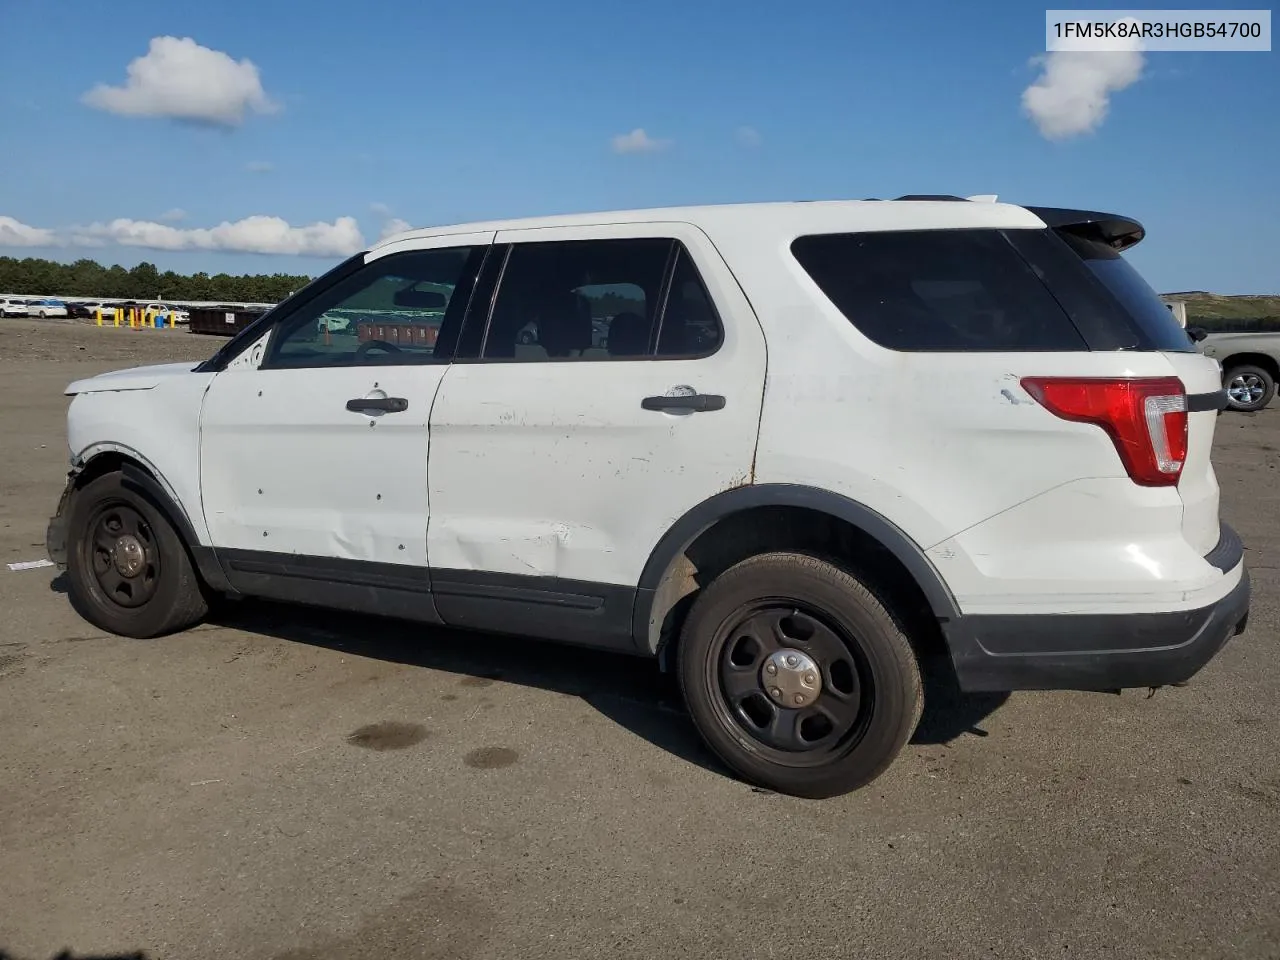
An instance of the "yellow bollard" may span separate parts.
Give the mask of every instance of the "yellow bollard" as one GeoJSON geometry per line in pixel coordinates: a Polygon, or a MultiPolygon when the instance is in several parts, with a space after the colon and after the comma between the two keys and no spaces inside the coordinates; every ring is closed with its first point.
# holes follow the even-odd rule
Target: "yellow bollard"
{"type": "Polygon", "coordinates": [[[114,325],[118,328],[121,324],[121,308],[117,307],[113,309],[114,325]]]}
{"type": "Polygon", "coordinates": [[[100,327],[103,326],[103,317],[101,308],[99,308],[95,311],[96,313],[96,325],[100,327]]]}

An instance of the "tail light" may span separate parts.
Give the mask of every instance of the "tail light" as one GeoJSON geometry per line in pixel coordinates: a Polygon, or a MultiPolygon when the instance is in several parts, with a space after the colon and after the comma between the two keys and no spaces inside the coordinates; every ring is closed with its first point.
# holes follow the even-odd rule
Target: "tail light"
{"type": "Polygon", "coordinates": [[[1177,485],[1186,458],[1188,431],[1186,392],[1182,382],[1176,377],[1148,378],[1084,378],[1028,377],[1020,381],[1027,392],[1052,413],[1063,419],[1099,425],[1110,435],[1129,475],[1137,484],[1148,486],[1177,485]]]}

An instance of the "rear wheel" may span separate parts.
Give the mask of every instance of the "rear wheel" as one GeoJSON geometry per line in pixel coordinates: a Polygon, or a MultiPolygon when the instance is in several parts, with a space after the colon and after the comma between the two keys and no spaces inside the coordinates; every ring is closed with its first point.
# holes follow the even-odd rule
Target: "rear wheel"
{"type": "Polygon", "coordinates": [[[769,553],[750,558],[729,569],[701,592],[683,628],[678,653],[680,683],[691,715],[704,740],[722,760],[749,781],[785,793],[814,799],[850,792],[876,778],[893,761],[914,731],[923,705],[921,677],[913,649],[892,616],[872,592],[849,572],[815,557],[791,553],[769,553]]]}
{"type": "Polygon", "coordinates": [[[1256,411],[1264,408],[1271,402],[1276,390],[1276,382],[1268,370],[1252,365],[1243,365],[1229,368],[1225,377],[1229,408],[1241,411],[1256,411]]]}
{"type": "Polygon", "coordinates": [[[180,630],[201,620],[208,608],[184,542],[162,511],[145,497],[125,487],[117,471],[92,480],[74,494],[69,522],[67,558],[70,600],[79,614],[96,626],[119,635],[148,638],[180,630]]]}

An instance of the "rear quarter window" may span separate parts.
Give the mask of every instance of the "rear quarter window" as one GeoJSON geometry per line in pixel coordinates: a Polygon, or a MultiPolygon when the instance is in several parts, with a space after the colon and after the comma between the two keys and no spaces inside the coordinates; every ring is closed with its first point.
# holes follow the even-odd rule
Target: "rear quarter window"
{"type": "Polygon", "coordinates": [[[810,235],[794,240],[791,253],[831,302],[862,334],[883,347],[903,351],[1078,351],[1089,349],[1073,322],[1025,260],[999,230],[961,229],[810,235]]]}

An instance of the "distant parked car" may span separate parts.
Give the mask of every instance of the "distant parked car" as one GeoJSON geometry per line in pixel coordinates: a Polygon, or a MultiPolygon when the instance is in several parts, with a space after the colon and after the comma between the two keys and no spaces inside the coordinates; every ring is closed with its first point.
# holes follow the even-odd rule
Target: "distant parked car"
{"type": "Polygon", "coordinates": [[[1198,339],[1200,352],[1206,356],[1216,359],[1221,363],[1228,404],[1231,409],[1247,412],[1259,411],[1268,406],[1275,394],[1280,375],[1280,333],[1205,333],[1200,329],[1192,329],[1193,339],[1198,339]]]}
{"type": "Polygon", "coordinates": [[[144,307],[144,311],[164,314],[171,318],[171,323],[181,324],[189,323],[189,316],[187,312],[178,308],[159,302],[153,302],[148,304],[144,307]]]}
{"type": "Polygon", "coordinates": [[[0,298],[0,317],[6,317],[27,316],[27,301],[15,298],[0,298]]]}
{"type": "Polygon", "coordinates": [[[68,310],[65,302],[55,299],[48,298],[28,301],[26,308],[26,315],[30,317],[36,317],[40,319],[46,319],[52,317],[67,318],[68,310]]]}

